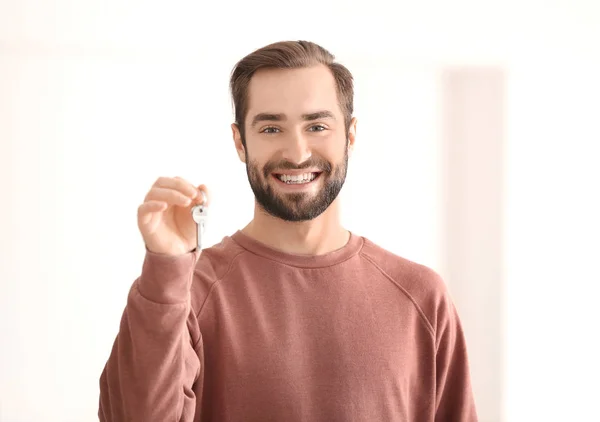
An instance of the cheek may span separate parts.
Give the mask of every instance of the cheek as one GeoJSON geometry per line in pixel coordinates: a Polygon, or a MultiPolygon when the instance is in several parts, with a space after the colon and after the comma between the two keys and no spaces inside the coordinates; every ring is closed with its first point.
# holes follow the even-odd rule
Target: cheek
{"type": "Polygon", "coordinates": [[[279,151],[271,147],[265,146],[260,147],[256,144],[252,146],[249,146],[248,150],[249,158],[255,166],[262,172],[265,167],[270,164],[278,164],[281,160],[281,155],[279,151]]]}
{"type": "Polygon", "coordinates": [[[342,161],[343,161],[344,157],[346,153],[346,144],[341,145],[340,143],[331,144],[326,146],[315,152],[323,158],[334,165],[336,165],[342,161]]]}
{"type": "Polygon", "coordinates": [[[266,162],[276,151],[273,146],[273,143],[265,142],[259,139],[254,139],[250,137],[246,139],[246,150],[251,160],[255,160],[262,163],[266,162]]]}

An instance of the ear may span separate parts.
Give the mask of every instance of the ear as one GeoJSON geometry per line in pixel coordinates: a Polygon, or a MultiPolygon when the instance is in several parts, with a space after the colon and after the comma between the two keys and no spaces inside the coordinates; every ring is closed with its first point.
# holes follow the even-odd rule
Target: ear
{"type": "Polygon", "coordinates": [[[350,124],[348,134],[348,153],[349,157],[351,156],[354,150],[354,148],[356,137],[356,129],[357,121],[356,117],[353,117],[350,124]]]}
{"type": "Polygon", "coordinates": [[[246,160],[245,148],[242,142],[242,139],[239,127],[235,122],[231,126],[234,143],[239,159],[245,164],[246,160]]]}

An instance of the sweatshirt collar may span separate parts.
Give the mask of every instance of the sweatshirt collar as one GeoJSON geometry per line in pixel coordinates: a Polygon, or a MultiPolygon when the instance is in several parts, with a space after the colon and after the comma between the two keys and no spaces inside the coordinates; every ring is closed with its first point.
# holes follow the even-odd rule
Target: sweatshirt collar
{"type": "Polygon", "coordinates": [[[346,261],[359,252],[363,244],[363,238],[350,231],[350,237],[348,241],[342,248],[320,255],[305,255],[288,253],[278,250],[260,242],[238,230],[231,237],[231,239],[250,252],[268,259],[292,266],[303,268],[316,268],[332,266],[346,261]]]}

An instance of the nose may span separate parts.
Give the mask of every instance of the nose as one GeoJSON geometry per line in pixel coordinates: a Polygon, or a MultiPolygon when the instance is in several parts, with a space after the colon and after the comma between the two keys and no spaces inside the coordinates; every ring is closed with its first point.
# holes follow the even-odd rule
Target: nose
{"type": "Polygon", "coordinates": [[[311,156],[311,149],[308,141],[305,136],[301,133],[293,133],[290,137],[283,142],[285,142],[282,155],[284,159],[291,162],[295,164],[300,164],[308,160],[311,156]]]}

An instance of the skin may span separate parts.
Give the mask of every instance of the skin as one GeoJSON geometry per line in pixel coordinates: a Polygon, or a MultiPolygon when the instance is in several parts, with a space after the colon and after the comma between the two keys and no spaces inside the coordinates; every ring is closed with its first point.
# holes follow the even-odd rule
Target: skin
{"type": "Polygon", "coordinates": [[[292,69],[265,69],[254,73],[249,86],[249,105],[245,123],[245,147],[238,127],[235,123],[231,126],[235,147],[240,160],[246,164],[249,181],[256,196],[254,217],[242,232],[268,246],[288,253],[306,255],[321,255],[341,248],[348,242],[350,233],[341,226],[339,192],[345,180],[348,157],[352,155],[356,134],[356,118],[352,119],[347,135],[345,128],[344,116],[340,107],[334,77],[326,66],[319,65],[310,68],[292,69]],[[320,172],[319,177],[308,185],[291,189],[274,178],[273,173],[295,174],[308,172],[320,172]],[[264,115],[283,115],[276,119],[264,115]],[[328,112],[318,116],[313,114],[323,111],[328,112]],[[264,116],[255,123],[255,116],[264,116]]]}

